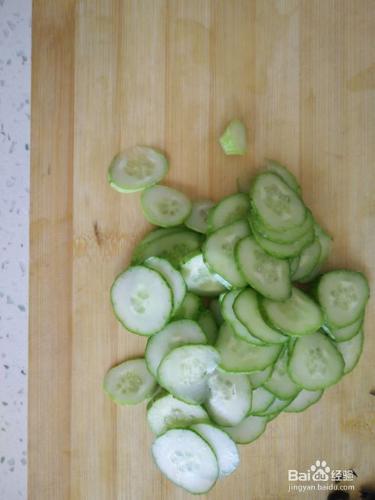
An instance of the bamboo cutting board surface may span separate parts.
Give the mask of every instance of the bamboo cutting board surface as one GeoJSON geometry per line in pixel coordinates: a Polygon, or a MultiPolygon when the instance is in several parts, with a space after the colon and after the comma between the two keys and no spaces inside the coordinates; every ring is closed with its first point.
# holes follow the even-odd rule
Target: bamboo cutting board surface
{"type": "MultiPolygon", "coordinates": [[[[31,227],[29,438],[29,500],[183,500],[191,497],[164,479],[153,464],[149,451],[152,438],[145,421],[145,407],[117,408],[101,391],[102,377],[111,365],[143,352],[145,340],[125,332],[112,315],[108,292],[115,275],[128,264],[131,249],[149,228],[142,215],[138,195],[121,195],[110,189],[105,180],[108,165],[115,152],[138,143],[157,146],[165,150],[172,164],[166,182],[193,197],[211,197],[215,200],[235,190],[235,180],[254,172],[265,156],[284,162],[299,176],[307,204],[335,238],[330,266],[353,266],[374,279],[375,151],[375,67],[374,62],[375,4],[373,0],[69,0],[34,0],[33,27],[31,227]],[[240,116],[249,127],[249,154],[244,157],[225,157],[216,141],[228,120],[240,116]]],[[[319,458],[335,469],[354,469],[358,476],[351,498],[359,498],[360,487],[375,481],[374,396],[375,323],[374,310],[367,309],[365,350],[358,367],[338,385],[328,390],[320,402],[301,415],[284,414],[268,425],[266,433],[255,443],[241,448],[241,466],[235,474],[218,484],[204,499],[281,500],[292,498],[326,499],[328,492],[288,493],[288,469],[306,470],[319,458]]]]}

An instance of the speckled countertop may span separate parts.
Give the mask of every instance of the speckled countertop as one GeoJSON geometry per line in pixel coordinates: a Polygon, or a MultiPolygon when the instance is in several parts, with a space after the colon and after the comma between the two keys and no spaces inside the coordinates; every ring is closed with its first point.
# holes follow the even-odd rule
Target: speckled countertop
{"type": "Polygon", "coordinates": [[[31,0],[0,0],[0,500],[9,500],[27,498],[27,475],[26,470],[27,454],[27,371],[28,291],[29,169],[31,25],[31,0]]]}

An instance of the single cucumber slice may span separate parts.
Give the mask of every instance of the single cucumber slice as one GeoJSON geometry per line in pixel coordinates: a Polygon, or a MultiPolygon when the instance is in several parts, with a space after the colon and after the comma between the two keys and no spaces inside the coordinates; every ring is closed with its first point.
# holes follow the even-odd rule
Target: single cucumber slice
{"type": "Polygon", "coordinates": [[[291,297],[283,302],[272,301],[269,299],[262,299],[261,304],[262,310],[270,324],[284,333],[288,335],[297,336],[302,336],[316,331],[323,325],[323,315],[318,305],[307,295],[297,288],[293,287],[291,297]]]}
{"type": "Polygon", "coordinates": [[[154,335],[148,340],[145,352],[145,357],[148,369],[156,379],[159,366],[164,357],[173,349],[180,346],[190,344],[206,344],[206,336],[198,324],[194,321],[186,319],[182,319],[170,323],[159,332],[154,335]]]}
{"type": "Polygon", "coordinates": [[[361,329],[354,337],[347,341],[338,343],[337,342],[336,347],[342,356],[344,360],[345,367],[344,368],[344,374],[346,374],[353,370],[357,363],[359,359],[362,352],[364,339],[363,330],[361,329]]]}
{"type": "Polygon", "coordinates": [[[348,326],[337,329],[328,328],[330,336],[337,342],[345,342],[351,339],[358,334],[358,333],[362,328],[364,318],[362,315],[358,320],[348,326]]]}
{"type": "Polygon", "coordinates": [[[186,292],[186,286],[183,278],[180,272],[177,271],[167,260],[157,257],[150,257],[145,261],[145,265],[149,268],[159,272],[171,288],[173,297],[173,309],[172,314],[175,314],[180,307],[184,299],[186,292]]]}
{"type": "Polygon", "coordinates": [[[323,394],[324,390],[310,391],[303,388],[298,394],[292,401],[283,411],[290,413],[301,412],[309,407],[319,401],[323,394]]]}
{"type": "Polygon", "coordinates": [[[237,193],[236,194],[230,195],[224,198],[214,207],[210,211],[208,217],[208,228],[209,232],[213,232],[232,223],[246,218],[250,207],[249,199],[247,194],[237,193]]]}
{"type": "Polygon", "coordinates": [[[262,370],[251,373],[248,375],[249,377],[250,382],[253,389],[256,389],[261,386],[269,379],[272,374],[273,369],[274,365],[269,365],[271,366],[268,366],[262,370]]]}
{"type": "Polygon", "coordinates": [[[156,256],[164,258],[170,262],[174,267],[178,267],[185,256],[200,249],[202,238],[202,236],[195,232],[185,229],[179,229],[175,228],[173,231],[138,247],[132,257],[132,264],[139,264],[143,262],[148,258],[152,256],[156,256]]]}
{"type": "Polygon", "coordinates": [[[214,318],[213,313],[209,310],[205,310],[200,313],[198,320],[198,323],[203,331],[207,339],[207,343],[213,346],[216,342],[218,334],[218,328],[214,318]]]}
{"type": "Polygon", "coordinates": [[[267,254],[257,243],[252,236],[248,236],[238,242],[235,250],[235,254],[239,268],[247,282],[256,290],[264,296],[274,300],[285,300],[290,297],[291,293],[290,271],[288,261],[277,259],[267,254]]]}
{"type": "Polygon", "coordinates": [[[287,400],[283,400],[278,398],[275,398],[271,405],[261,414],[262,416],[267,417],[268,421],[272,420],[291,403],[292,399],[287,400]]]}
{"type": "Polygon", "coordinates": [[[272,328],[264,321],[259,308],[259,300],[256,292],[249,288],[241,291],[237,296],[234,302],[233,307],[234,312],[240,322],[255,336],[265,343],[272,344],[281,344],[286,342],[289,338],[279,332],[279,331],[272,328]]]}
{"type": "Polygon", "coordinates": [[[257,232],[253,230],[253,234],[256,240],[261,247],[268,253],[273,256],[281,259],[294,257],[300,254],[306,246],[310,245],[314,240],[315,237],[313,229],[308,230],[302,237],[292,243],[287,243],[283,244],[274,242],[263,237],[257,232]]]}
{"type": "Polygon", "coordinates": [[[298,267],[299,263],[299,256],[295,256],[295,257],[289,259],[290,271],[290,275],[293,276],[293,275],[296,271],[298,267]]]}
{"type": "Polygon", "coordinates": [[[285,166],[274,160],[270,159],[265,159],[265,166],[267,170],[272,172],[276,174],[294,191],[298,194],[302,193],[301,192],[301,188],[296,178],[293,173],[288,170],[285,166]]]}
{"type": "Polygon", "coordinates": [[[197,433],[191,430],[179,429],[170,429],[162,435],[156,438],[152,446],[152,453],[156,464],[169,480],[193,494],[202,494],[207,492],[214,486],[219,474],[219,469],[217,460],[213,450],[197,433]]]}
{"type": "Polygon", "coordinates": [[[160,435],[172,428],[181,428],[190,426],[190,425],[202,422],[209,422],[209,418],[202,406],[189,404],[179,400],[167,393],[163,393],[161,397],[155,398],[148,407],[147,416],[148,422],[153,433],[160,435]]]}
{"type": "Polygon", "coordinates": [[[252,404],[250,412],[251,415],[257,415],[267,410],[268,407],[272,404],[275,399],[274,393],[273,394],[263,387],[258,387],[257,389],[253,390],[252,395],[252,404]]]}
{"type": "Polygon", "coordinates": [[[115,315],[125,328],[134,333],[148,336],[153,334],[162,329],[169,319],[173,309],[172,291],[166,282],[159,273],[144,266],[134,266],[129,268],[118,276],[113,283],[111,290],[111,301],[115,315]]]}
{"type": "Polygon", "coordinates": [[[209,200],[200,200],[192,202],[192,208],[191,212],[189,216],[185,221],[185,225],[189,228],[193,230],[203,234],[207,233],[208,225],[207,221],[208,219],[208,213],[213,206],[215,205],[213,201],[209,200]]]}
{"type": "Polygon", "coordinates": [[[144,358],[139,358],[126,361],[110,369],[104,377],[103,388],[106,394],[115,402],[120,405],[134,405],[142,402],[147,398],[152,396],[156,389],[157,385],[156,380],[152,376],[147,369],[144,358]]]}
{"type": "Polygon", "coordinates": [[[232,328],[236,336],[240,339],[247,342],[257,345],[264,345],[263,341],[254,336],[238,318],[235,313],[233,309],[234,303],[238,296],[241,292],[241,290],[234,290],[224,295],[221,304],[221,309],[223,316],[225,320],[232,328]]]}
{"type": "Polygon", "coordinates": [[[214,299],[210,301],[209,307],[215,319],[217,326],[221,326],[224,321],[224,319],[221,312],[221,308],[220,303],[218,299],[214,299]]]}
{"type": "Polygon", "coordinates": [[[330,253],[333,241],[332,237],[327,233],[316,223],[314,225],[314,230],[316,238],[318,239],[321,247],[321,251],[318,262],[309,275],[300,280],[301,283],[306,283],[312,281],[319,273],[321,268],[327,259],[330,253]]]}
{"type": "Polygon", "coordinates": [[[369,288],[367,280],[362,273],[346,270],[329,271],[320,278],[317,289],[317,296],[326,318],[328,322],[332,327],[339,328],[352,324],[362,316],[369,296],[369,288]]]}
{"type": "Polygon", "coordinates": [[[176,313],[173,319],[186,319],[197,320],[203,308],[202,301],[200,297],[190,292],[187,292],[183,301],[180,307],[176,313]]]}
{"type": "Polygon", "coordinates": [[[273,370],[272,375],[264,385],[265,388],[272,393],[279,399],[286,400],[291,400],[298,394],[301,389],[290,377],[288,371],[288,349],[284,347],[284,350],[279,357],[274,366],[273,370]]]}
{"type": "Polygon", "coordinates": [[[150,147],[136,146],[117,154],[112,161],[108,171],[108,181],[112,188],[123,193],[130,193],[142,190],[157,183],[167,174],[168,168],[168,160],[158,151],[150,147]]]}
{"type": "Polygon", "coordinates": [[[204,345],[185,345],[174,349],[163,359],[158,369],[158,379],[161,385],[173,395],[179,399],[188,403],[196,404],[200,404],[206,400],[209,394],[208,381],[209,375],[214,372],[220,360],[219,354],[213,347],[204,345]]]}
{"type": "Polygon", "coordinates": [[[341,355],[333,343],[327,336],[320,332],[317,332],[298,339],[295,344],[289,362],[289,374],[294,381],[304,389],[313,390],[323,389],[336,383],[342,376],[344,372],[344,361],[341,355]]]}
{"type": "Polygon", "coordinates": [[[250,190],[251,203],[253,208],[263,224],[271,229],[276,229],[280,231],[301,225],[305,219],[307,211],[303,203],[297,194],[277,175],[271,172],[264,172],[256,176],[250,190]]]}
{"type": "Polygon", "coordinates": [[[158,228],[153,230],[146,234],[146,235],[136,246],[133,251],[132,260],[133,262],[142,263],[142,259],[138,259],[138,255],[141,256],[144,249],[148,244],[158,239],[163,236],[174,233],[181,230],[181,226],[170,228],[158,228]]]}
{"type": "Polygon", "coordinates": [[[228,324],[224,323],[219,330],[219,336],[215,346],[221,356],[220,366],[224,371],[235,373],[248,373],[257,372],[266,368],[274,363],[280,353],[281,348],[279,345],[259,346],[245,342],[236,337],[228,324]]]}
{"type": "Polygon", "coordinates": [[[212,420],[219,425],[232,426],[236,425],[249,413],[251,406],[251,396],[252,392],[250,382],[247,375],[231,374],[216,370],[208,379],[209,395],[205,405],[208,412],[212,420]]]}
{"type": "Polygon", "coordinates": [[[271,229],[263,225],[257,215],[252,211],[249,217],[249,222],[254,232],[258,233],[261,236],[266,239],[276,243],[287,244],[291,244],[295,241],[302,238],[307,233],[313,229],[314,224],[314,220],[310,211],[307,211],[306,217],[301,225],[294,227],[290,229],[281,231],[276,229],[271,229]]]}
{"type": "Polygon", "coordinates": [[[318,263],[320,256],[321,250],[321,246],[319,242],[319,239],[315,239],[311,244],[305,247],[299,257],[298,266],[294,272],[292,276],[292,281],[298,281],[305,278],[310,275],[312,271],[318,263]]]}
{"type": "Polygon", "coordinates": [[[216,296],[222,293],[227,289],[223,284],[222,278],[216,274],[210,271],[203,259],[203,255],[200,253],[195,253],[186,257],[180,267],[181,273],[189,290],[197,295],[206,296],[216,296]]]}
{"type": "Polygon", "coordinates": [[[209,235],[203,248],[204,259],[208,265],[213,271],[221,276],[232,285],[239,288],[246,286],[246,281],[238,269],[234,254],[235,247],[238,241],[248,235],[250,230],[246,221],[237,221],[222,228],[209,235]]]}
{"type": "Polygon", "coordinates": [[[142,194],[141,199],[142,209],[147,220],[153,224],[164,227],[176,226],[183,223],[188,217],[192,209],[192,204],[188,197],[184,194],[170,187],[160,185],[156,185],[146,189],[142,194]]]}
{"type": "Polygon", "coordinates": [[[196,432],[211,446],[217,458],[219,469],[219,476],[222,477],[228,476],[234,472],[240,463],[240,459],[237,447],[231,438],[224,432],[218,428],[212,425],[203,423],[199,424],[196,424],[191,427],[196,432]]]}
{"type": "Polygon", "coordinates": [[[240,120],[236,119],[230,122],[222,135],[219,140],[221,146],[223,150],[226,155],[242,155],[246,154],[247,150],[247,138],[246,127],[240,120]]]}
{"type": "Polygon", "coordinates": [[[267,424],[267,418],[263,417],[255,416],[247,416],[242,422],[237,425],[233,427],[223,427],[223,429],[236,443],[241,444],[246,444],[250,443],[254,441],[265,431],[267,424]]]}

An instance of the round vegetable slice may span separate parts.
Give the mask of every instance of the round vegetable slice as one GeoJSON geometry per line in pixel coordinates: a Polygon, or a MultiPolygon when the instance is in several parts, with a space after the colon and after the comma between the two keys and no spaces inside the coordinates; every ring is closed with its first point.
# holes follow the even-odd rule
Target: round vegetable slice
{"type": "Polygon", "coordinates": [[[183,223],[187,218],[191,212],[192,206],[191,202],[186,195],[170,187],[160,185],[156,185],[146,189],[142,194],[141,199],[142,206],[146,219],[153,224],[164,227],[176,226],[183,223]]]}
{"type": "Polygon", "coordinates": [[[110,369],[105,376],[103,384],[103,388],[106,394],[115,402],[120,405],[134,405],[142,402],[147,398],[152,396],[156,390],[157,384],[153,376],[149,373],[144,358],[139,358],[126,361],[110,369]]]}
{"type": "Polygon", "coordinates": [[[192,209],[190,214],[188,218],[186,219],[185,224],[188,228],[203,234],[207,233],[208,225],[208,214],[211,208],[216,204],[211,200],[197,200],[192,203],[192,209]]]}
{"type": "Polygon", "coordinates": [[[323,390],[311,391],[304,389],[302,389],[296,397],[292,401],[283,411],[290,413],[302,412],[303,411],[320,400],[324,392],[323,390]]]}
{"type": "Polygon", "coordinates": [[[263,387],[258,387],[257,389],[253,390],[252,395],[252,403],[250,411],[250,415],[257,415],[266,411],[268,407],[272,404],[275,399],[275,395],[263,387]]]}
{"type": "Polygon", "coordinates": [[[244,124],[240,120],[236,119],[230,122],[221,137],[219,141],[223,150],[226,155],[242,155],[246,154],[247,150],[247,145],[246,128],[244,124]]]}
{"type": "Polygon", "coordinates": [[[273,369],[274,365],[269,365],[271,366],[268,366],[262,370],[256,371],[248,375],[249,377],[250,382],[253,389],[256,389],[261,386],[269,379],[272,374],[273,369]]]}
{"type": "Polygon", "coordinates": [[[148,369],[152,375],[156,378],[159,365],[163,359],[170,351],[179,346],[190,344],[202,344],[206,343],[206,336],[198,324],[194,321],[186,319],[182,319],[170,323],[159,332],[154,335],[148,340],[145,352],[145,357],[148,369]]]}
{"type": "Polygon", "coordinates": [[[300,225],[287,230],[279,231],[276,229],[271,229],[263,225],[255,213],[251,210],[249,218],[249,222],[254,231],[264,238],[273,242],[283,244],[291,244],[295,241],[300,239],[307,234],[306,233],[310,232],[314,225],[314,220],[312,215],[310,211],[308,211],[304,222],[300,225]]]}
{"type": "Polygon", "coordinates": [[[270,159],[266,159],[265,162],[266,169],[280,176],[286,184],[298,194],[302,193],[301,192],[301,188],[294,174],[289,171],[285,166],[274,160],[270,159]]]}
{"type": "Polygon", "coordinates": [[[118,191],[124,193],[130,193],[142,190],[157,183],[167,174],[168,168],[168,162],[164,155],[152,148],[143,146],[135,146],[124,151],[115,156],[111,163],[108,172],[108,181],[113,188],[118,191]]]}
{"type": "Polygon", "coordinates": [[[289,362],[289,374],[294,381],[304,389],[315,390],[323,389],[336,383],[342,376],[344,372],[344,362],[343,358],[333,343],[327,336],[320,332],[317,332],[300,338],[295,342],[289,362]]]}
{"type": "Polygon", "coordinates": [[[336,347],[342,356],[344,360],[345,366],[344,370],[344,374],[346,374],[353,370],[357,363],[359,359],[362,352],[364,337],[362,328],[354,337],[347,341],[341,342],[336,344],[336,347]]]}
{"type": "Polygon", "coordinates": [[[218,428],[208,424],[203,423],[201,424],[194,424],[191,429],[198,433],[212,448],[217,458],[219,469],[219,476],[224,477],[229,475],[235,471],[240,462],[239,452],[236,445],[230,437],[224,432],[218,428]]]}
{"type": "Polygon", "coordinates": [[[265,238],[260,234],[252,227],[254,236],[258,244],[268,253],[273,256],[278,258],[283,259],[289,258],[297,256],[301,253],[304,248],[313,242],[315,237],[313,229],[311,229],[305,233],[302,237],[296,240],[291,243],[277,243],[273,241],[269,240],[265,238]]]}
{"type": "Polygon", "coordinates": [[[299,281],[305,278],[310,275],[312,271],[315,267],[319,261],[320,256],[321,252],[321,246],[319,242],[319,239],[315,239],[311,244],[305,247],[299,257],[298,263],[297,267],[292,275],[292,281],[299,281]]]}
{"type": "Polygon", "coordinates": [[[204,439],[200,437],[197,433],[191,430],[181,429],[170,429],[162,435],[156,438],[152,446],[152,453],[156,464],[169,480],[193,494],[202,494],[207,492],[214,486],[219,474],[219,469],[217,460],[213,450],[204,439]]]}
{"type": "Polygon", "coordinates": [[[300,283],[306,283],[312,281],[319,273],[321,268],[327,259],[330,253],[332,245],[333,240],[331,236],[325,231],[324,231],[322,227],[315,223],[314,226],[315,237],[319,240],[319,243],[321,248],[321,252],[317,263],[309,275],[305,277],[300,279],[300,283]]]}
{"type": "Polygon", "coordinates": [[[299,393],[301,389],[290,377],[288,373],[288,349],[284,347],[284,350],[276,361],[271,377],[264,383],[264,387],[270,392],[274,394],[278,399],[287,400],[291,400],[299,393]]]}
{"type": "Polygon", "coordinates": [[[134,333],[148,336],[153,334],[162,329],[169,319],[171,315],[173,307],[172,293],[170,288],[167,283],[158,272],[143,266],[134,266],[129,268],[118,276],[113,283],[111,290],[111,301],[116,316],[126,329],[134,333]]]}
{"type": "Polygon", "coordinates": [[[247,444],[254,441],[265,431],[267,424],[267,418],[258,416],[247,416],[242,422],[235,426],[231,427],[224,427],[222,428],[236,443],[241,444],[247,444]]]}
{"type": "Polygon", "coordinates": [[[369,296],[369,288],[367,280],[363,274],[358,272],[346,270],[337,270],[325,273],[320,279],[318,284],[317,291],[318,299],[329,325],[335,328],[340,328],[354,323],[358,318],[362,316],[369,296]]]}
{"type": "Polygon", "coordinates": [[[216,370],[208,379],[209,395],[205,405],[208,412],[213,421],[219,425],[232,426],[238,424],[249,413],[251,406],[251,396],[252,392],[250,382],[247,375],[231,374],[216,370]]]}
{"type": "Polygon", "coordinates": [[[224,280],[216,274],[211,272],[203,260],[203,255],[200,253],[196,253],[186,257],[180,267],[181,273],[189,290],[197,295],[206,296],[217,296],[228,289],[223,284],[224,280]]]}
{"type": "Polygon", "coordinates": [[[327,325],[323,325],[323,329],[337,342],[344,342],[349,340],[359,333],[362,327],[364,319],[364,316],[361,316],[358,320],[348,326],[336,329],[333,329],[327,325]]]}
{"type": "Polygon", "coordinates": [[[204,345],[187,345],[173,349],[162,361],[158,370],[158,379],[163,387],[176,397],[188,403],[196,404],[200,404],[206,400],[209,394],[208,381],[210,374],[214,372],[220,360],[219,354],[213,347],[204,345]]]}
{"type": "Polygon", "coordinates": [[[156,435],[161,435],[169,429],[174,428],[189,427],[190,425],[202,422],[209,422],[209,418],[208,415],[202,406],[189,404],[182,401],[174,397],[170,394],[164,392],[161,396],[152,401],[148,408],[147,415],[147,419],[151,429],[156,435]]]}
{"type": "Polygon", "coordinates": [[[293,287],[291,297],[283,302],[278,302],[267,299],[261,300],[261,307],[267,319],[274,327],[286,334],[294,336],[300,336],[315,332],[323,325],[323,315],[318,305],[309,297],[297,288],[293,287]]]}
{"type": "Polygon", "coordinates": [[[214,318],[213,313],[209,310],[205,310],[200,313],[198,320],[198,323],[206,336],[208,344],[213,345],[215,344],[217,339],[218,333],[218,328],[214,318]]]}
{"type": "Polygon", "coordinates": [[[174,319],[186,319],[197,320],[203,308],[202,301],[201,297],[197,296],[190,292],[187,292],[183,301],[180,307],[174,316],[174,319]]]}
{"type": "Polygon", "coordinates": [[[210,210],[208,217],[208,228],[209,232],[213,232],[221,228],[239,220],[246,219],[250,206],[248,195],[243,193],[237,193],[223,198],[217,205],[210,210]]]}

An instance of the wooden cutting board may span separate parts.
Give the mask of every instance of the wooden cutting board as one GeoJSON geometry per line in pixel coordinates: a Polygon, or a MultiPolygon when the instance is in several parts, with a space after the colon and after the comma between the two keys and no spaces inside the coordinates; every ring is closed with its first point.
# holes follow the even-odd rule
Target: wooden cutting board
{"type": "MultiPolygon", "coordinates": [[[[265,156],[285,162],[299,177],[307,204],[336,240],[329,266],[350,266],[365,271],[371,281],[375,276],[374,248],[375,182],[375,3],[371,0],[65,0],[34,0],[33,27],[31,226],[29,436],[29,500],[178,500],[191,498],[162,477],[152,461],[149,450],[152,438],[145,421],[145,406],[118,409],[101,391],[103,375],[112,364],[143,352],[145,340],[124,331],[115,320],[109,304],[109,288],[116,274],[128,264],[132,247],[149,228],[141,213],[139,195],[119,195],[106,184],[106,171],[113,154],[134,144],[156,145],[167,152],[171,166],[166,182],[183,190],[193,198],[211,197],[215,200],[236,190],[236,180],[254,172],[265,156]],[[226,157],[216,142],[228,119],[240,116],[249,127],[249,154],[244,157],[226,157]]],[[[317,460],[325,460],[331,469],[355,469],[355,483],[352,499],[360,497],[360,488],[375,482],[375,399],[374,395],[375,323],[374,309],[368,308],[365,349],[357,369],[336,386],[328,390],[320,402],[301,415],[283,414],[269,425],[265,434],[255,443],[241,448],[241,467],[203,498],[251,500],[326,499],[327,491],[289,492],[288,469],[306,471],[317,460]]]]}

